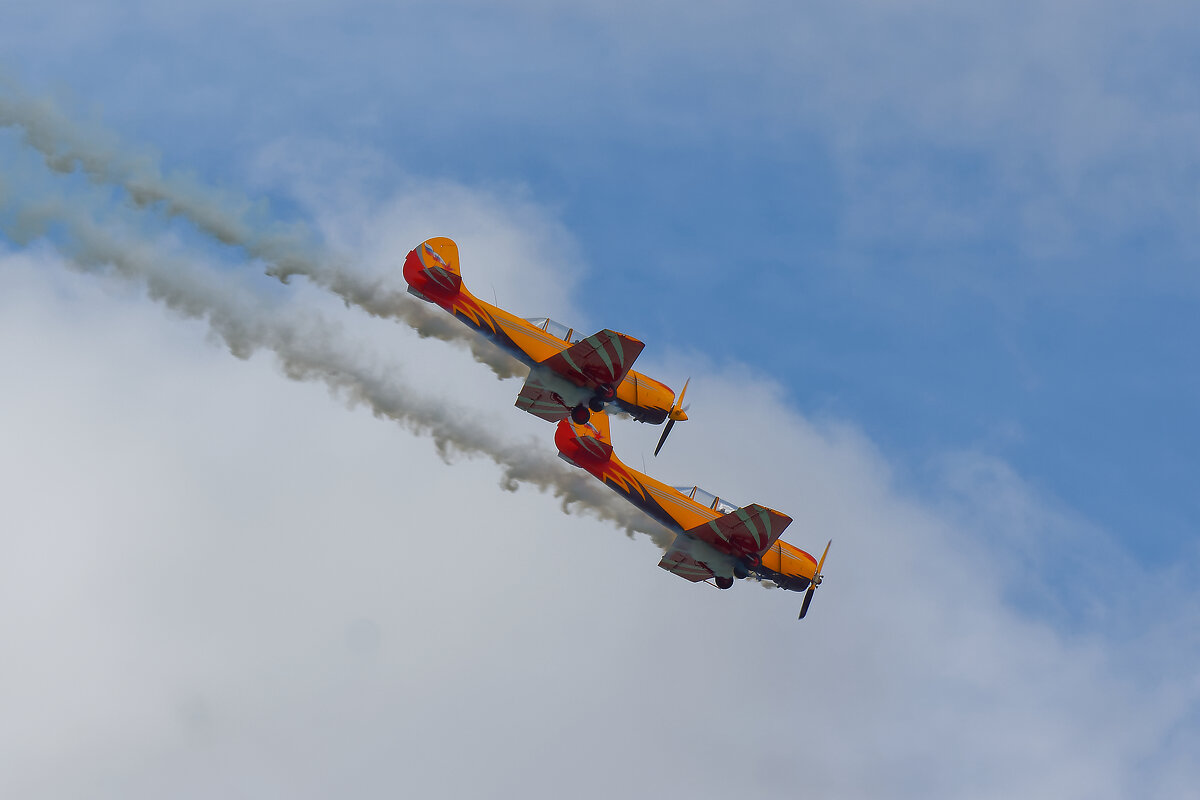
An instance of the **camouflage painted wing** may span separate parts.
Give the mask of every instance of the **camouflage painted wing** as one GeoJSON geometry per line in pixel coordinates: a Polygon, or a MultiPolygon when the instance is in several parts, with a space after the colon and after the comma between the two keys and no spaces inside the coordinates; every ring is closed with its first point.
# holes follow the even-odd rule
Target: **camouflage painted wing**
{"type": "Polygon", "coordinates": [[[644,343],[627,335],[605,329],[574,344],[570,347],[544,360],[541,364],[548,367],[558,374],[580,386],[597,387],[604,385],[616,387],[622,382],[644,347],[644,343]]]}
{"type": "Polygon", "coordinates": [[[685,532],[689,536],[705,542],[724,553],[741,558],[759,559],[765,553],[792,521],[791,517],[757,504],[751,504],[711,521],[697,526],[685,532]]]}

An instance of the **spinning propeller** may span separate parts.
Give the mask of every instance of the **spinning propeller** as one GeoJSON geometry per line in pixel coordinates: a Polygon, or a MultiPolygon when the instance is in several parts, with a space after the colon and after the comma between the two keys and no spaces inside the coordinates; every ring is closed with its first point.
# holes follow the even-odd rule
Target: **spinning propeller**
{"type": "Polygon", "coordinates": [[[667,423],[654,452],[655,457],[658,455],[674,425],[678,421],[683,421],[688,419],[685,406],[683,408],[683,399],[687,389],[690,377],[685,383],[683,388],[675,402],[669,410],[667,423]]]}
{"type": "Polygon", "coordinates": [[[823,565],[831,544],[831,539],[825,549],[817,565],[816,570],[805,595],[799,615],[798,619],[803,619],[807,612],[816,588],[821,583],[823,576],[821,572],[823,565]]]}

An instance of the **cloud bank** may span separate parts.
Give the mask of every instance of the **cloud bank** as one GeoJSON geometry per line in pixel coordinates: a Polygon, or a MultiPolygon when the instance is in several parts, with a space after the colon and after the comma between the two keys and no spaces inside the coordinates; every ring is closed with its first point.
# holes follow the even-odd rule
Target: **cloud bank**
{"type": "MultiPolygon", "coordinates": [[[[654,469],[666,479],[784,508],[796,518],[788,538],[807,548],[833,535],[827,580],[804,627],[793,620],[799,597],[776,591],[707,591],[657,571],[654,547],[615,545],[605,528],[640,525],[606,504],[614,496],[553,460],[548,434],[531,444],[497,432],[468,400],[508,390],[447,349],[347,311],[335,319],[325,299],[296,287],[265,289],[244,263],[213,265],[181,257],[154,216],[102,205],[88,187],[11,168],[5,175],[6,231],[24,249],[0,255],[0,370],[22,377],[0,396],[6,428],[0,475],[9,487],[0,624],[12,655],[0,666],[1,742],[16,766],[0,776],[5,795],[49,797],[253,794],[390,796],[406,793],[584,796],[809,792],[847,797],[1180,797],[1196,783],[1196,595],[1188,576],[1143,574],[1103,536],[1035,495],[1004,465],[970,454],[947,459],[937,496],[918,495],[852,424],[806,418],[785,404],[778,386],[736,365],[716,366],[694,356],[693,420],[654,469]],[[405,430],[433,437],[443,452],[487,455],[506,484],[528,482],[593,511],[602,521],[563,516],[539,494],[495,492],[496,469],[485,461],[442,462],[405,430]],[[1058,619],[1019,604],[1023,593],[1042,592],[1075,610],[1058,619]],[[331,388],[339,403],[282,380],[259,353],[271,353],[287,375],[331,388]],[[243,361],[219,358],[202,342],[205,327],[243,361]],[[424,392],[439,372],[463,402],[424,392]],[[1137,586],[1138,604],[1123,602],[1123,585],[1137,586]]],[[[623,453],[654,433],[623,425],[613,435],[623,453]]],[[[380,214],[371,242],[405,221],[380,214]]]]}

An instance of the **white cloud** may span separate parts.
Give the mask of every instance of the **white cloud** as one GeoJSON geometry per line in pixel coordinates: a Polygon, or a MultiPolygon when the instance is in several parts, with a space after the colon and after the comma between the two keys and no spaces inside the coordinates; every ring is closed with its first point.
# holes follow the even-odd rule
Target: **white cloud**
{"type": "MultiPolygon", "coordinates": [[[[611,525],[560,513],[555,500],[532,491],[499,492],[497,468],[483,460],[440,461],[428,442],[339,402],[316,385],[283,381],[268,358],[237,362],[206,342],[203,326],[164,313],[133,290],[66,271],[58,257],[28,250],[0,260],[0,373],[16,377],[0,396],[0,479],[6,487],[0,625],[9,655],[0,664],[0,745],[15,766],[0,776],[4,795],[44,797],[252,794],[391,796],[407,794],[573,796],[809,791],[840,796],[1170,797],[1196,775],[1188,756],[1196,742],[1195,634],[1170,639],[1177,652],[1160,658],[1137,649],[1196,628],[1194,590],[1166,580],[1149,608],[1119,611],[1146,625],[1104,627],[1105,614],[1084,614],[1070,626],[1012,605],[1013,592],[1053,585],[1057,576],[1016,568],[1078,535],[1078,525],[1030,493],[1011,472],[970,459],[949,462],[945,497],[917,497],[853,425],[798,416],[763,377],[684,354],[646,367],[692,374],[692,416],[649,470],[672,483],[694,482],[743,502],[766,502],[796,517],[787,538],[813,551],[835,539],[813,610],[801,626],[794,619],[800,596],[743,584],[726,593],[687,584],[655,568],[657,550],[643,538],[628,543],[611,525]]],[[[480,421],[551,452],[551,429],[510,408],[515,388],[444,343],[420,341],[386,323],[343,310],[341,319],[368,351],[392,353],[427,392],[447,396],[480,421]]],[[[470,210],[465,238],[505,295],[538,297],[548,305],[570,301],[556,266],[523,260],[529,249],[572,250],[548,214],[508,214],[494,199],[448,185],[415,197],[445,197],[470,210]]],[[[371,269],[397,263],[412,243],[393,232],[420,225],[413,196],[399,196],[365,222],[321,214],[329,238],[368,250],[371,269]]],[[[658,432],[627,423],[613,430],[619,454],[636,467],[658,432]]],[[[1120,581],[1106,546],[1079,554],[1082,574],[1120,581]]],[[[334,314],[338,304],[296,285],[292,304],[334,314]]]]}
{"type": "Polygon", "coordinates": [[[422,178],[406,174],[382,154],[359,147],[342,147],[323,141],[284,140],[265,148],[256,160],[252,178],[254,188],[272,190],[297,199],[316,224],[318,233],[334,250],[353,253],[356,268],[371,275],[388,276],[403,284],[400,271],[404,256],[416,243],[435,235],[451,235],[459,245],[465,285],[480,298],[501,304],[523,316],[569,316],[569,325],[584,312],[573,307],[572,297],[583,273],[582,257],[574,238],[552,214],[532,200],[523,186],[468,188],[449,180],[422,178]]]}

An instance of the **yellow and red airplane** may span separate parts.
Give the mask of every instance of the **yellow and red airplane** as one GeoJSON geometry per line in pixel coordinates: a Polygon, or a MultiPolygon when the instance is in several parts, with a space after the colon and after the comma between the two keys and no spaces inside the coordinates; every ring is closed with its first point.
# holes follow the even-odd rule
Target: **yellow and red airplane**
{"type": "Polygon", "coordinates": [[[696,487],[672,487],[628,467],[615,456],[611,442],[607,414],[597,413],[584,425],[565,418],[559,422],[554,440],[563,460],[585,470],[659,522],[678,534],[658,566],[693,582],[712,580],[718,588],[729,589],[734,579],[752,577],[770,581],[787,590],[806,592],[799,617],[806,616],[815,588],[822,583],[822,568],[829,549],[828,543],[819,561],[808,553],[778,538],[792,520],[789,516],[755,503],[741,508],[696,487]]]}
{"type": "Polygon", "coordinates": [[[683,391],[677,401],[670,387],[630,369],[645,345],[633,337],[607,329],[586,337],[548,318],[523,319],[473,296],[462,283],[458,247],[452,239],[441,237],[428,239],[408,254],[402,271],[410,293],[419,298],[438,305],[530,367],[530,372],[515,405],[548,421],[557,422],[569,416],[578,423],[586,423],[592,411],[601,411],[611,402],[640,421],[655,424],[668,420],[659,447],[676,421],[688,419],[682,405],[683,391]]]}

